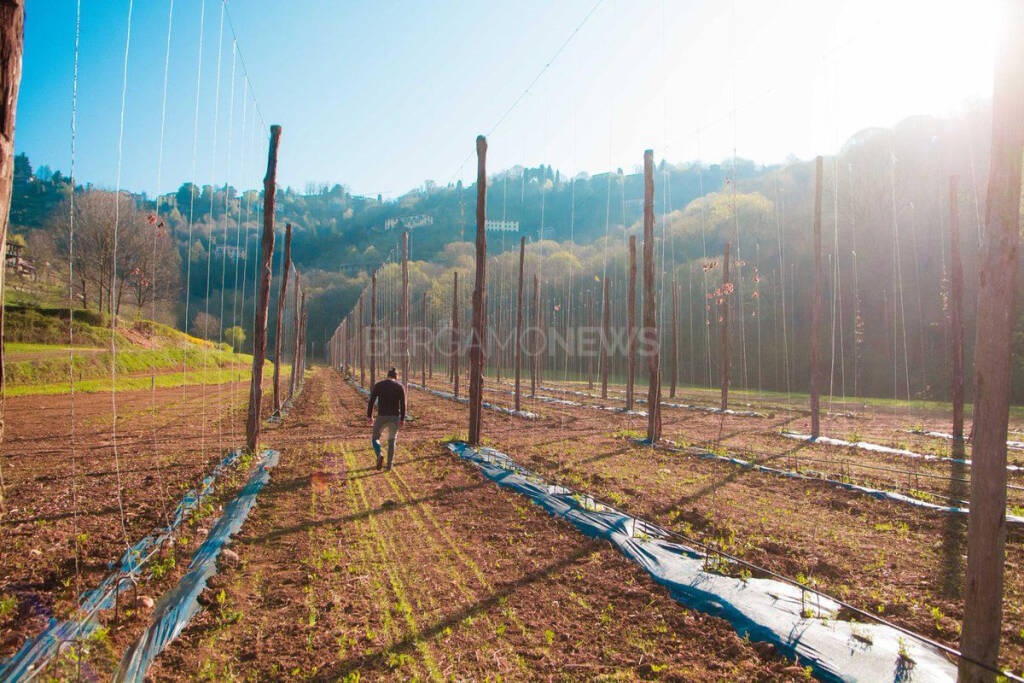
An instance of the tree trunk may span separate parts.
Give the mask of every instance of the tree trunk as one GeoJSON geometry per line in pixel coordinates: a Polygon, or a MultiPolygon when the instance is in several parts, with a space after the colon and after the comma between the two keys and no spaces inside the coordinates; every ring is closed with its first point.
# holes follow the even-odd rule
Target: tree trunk
{"type": "MultiPolygon", "coordinates": [[[[1024,3],[1005,3],[1002,41],[997,56],[992,108],[993,114],[991,154],[986,211],[986,229],[980,267],[975,355],[975,398],[970,505],[968,524],[966,588],[961,647],[964,656],[994,669],[998,665],[1003,598],[1006,527],[1006,445],[1009,411],[1015,290],[1018,261],[1022,154],[1024,150],[1024,40],[1024,3]]],[[[961,660],[959,681],[995,681],[995,673],[961,660]]]]}
{"type": "Polygon", "coordinates": [[[636,299],[636,235],[631,235],[629,239],[629,275],[627,309],[627,330],[628,336],[626,394],[626,402],[625,407],[627,411],[633,409],[635,375],[636,331],[636,313],[635,309],[636,299]]]}
{"type": "Polygon", "coordinates": [[[515,355],[514,362],[514,409],[517,411],[521,410],[521,361],[522,349],[523,305],[524,269],[525,253],[525,236],[522,236],[520,242],[520,250],[518,274],[517,307],[517,315],[514,351],[515,355]]]}
{"type": "Polygon", "coordinates": [[[281,405],[279,389],[282,319],[291,264],[291,224],[287,222],[285,234],[284,257],[283,272],[276,313],[276,325],[273,382],[273,401],[275,413],[281,410],[281,405]]]}
{"type": "Polygon", "coordinates": [[[720,408],[723,412],[728,409],[728,395],[730,380],[730,362],[728,327],[729,296],[728,287],[730,280],[730,243],[726,242],[724,249],[722,279],[722,295],[720,299],[720,310],[721,316],[720,320],[721,378],[720,382],[721,390],[720,408]]]}
{"type": "Polygon", "coordinates": [[[476,138],[476,148],[478,160],[476,222],[476,264],[475,279],[472,303],[473,327],[470,351],[470,380],[469,443],[477,446],[480,442],[482,411],[483,375],[486,316],[486,193],[487,189],[486,162],[487,143],[485,137],[481,135],[476,138]]]}
{"type": "Polygon", "coordinates": [[[820,399],[819,394],[821,383],[821,359],[820,336],[823,279],[822,260],[821,215],[823,175],[823,158],[819,155],[815,160],[815,183],[813,229],[815,273],[811,321],[811,368],[810,391],[811,427],[811,438],[816,439],[820,434],[820,399]]]}
{"type": "Polygon", "coordinates": [[[661,438],[661,407],[660,346],[657,324],[657,302],[655,297],[654,242],[654,205],[653,150],[646,150],[644,155],[644,223],[643,264],[644,272],[643,337],[648,369],[648,388],[647,401],[648,423],[648,440],[653,444],[661,438]]]}
{"type": "Polygon", "coordinates": [[[266,347],[267,318],[270,286],[272,274],[274,239],[274,207],[275,203],[277,160],[281,129],[279,125],[271,126],[266,177],[264,179],[264,223],[261,244],[262,271],[260,277],[256,315],[254,322],[253,341],[253,360],[249,406],[247,420],[247,448],[250,453],[256,453],[260,434],[263,369],[266,347]]]}

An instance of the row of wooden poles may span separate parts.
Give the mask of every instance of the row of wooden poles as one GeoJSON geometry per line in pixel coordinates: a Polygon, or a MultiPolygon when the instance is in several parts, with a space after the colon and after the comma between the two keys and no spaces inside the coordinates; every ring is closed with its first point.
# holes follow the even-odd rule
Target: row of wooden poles
{"type": "MultiPolygon", "coordinates": [[[[307,327],[306,293],[297,270],[293,265],[291,258],[292,226],[287,222],[285,230],[284,256],[276,312],[273,381],[273,412],[279,414],[285,402],[292,399],[301,386],[305,372],[307,327]],[[280,388],[280,368],[282,352],[282,332],[285,305],[290,279],[294,279],[293,290],[293,347],[287,400],[283,398],[280,388]]],[[[246,426],[246,444],[249,452],[256,452],[260,437],[263,394],[263,374],[266,352],[269,303],[275,243],[274,215],[275,211],[277,161],[282,126],[272,125],[270,131],[267,171],[264,180],[264,220],[261,242],[259,284],[253,333],[253,358],[246,426]]]]}
{"type": "MultiPolygon", "coordinates": [[[[398,297],[387,286],[390,278],[383,278],[385,302],[380,300],[381,275],[386,266],[394,264],[390,258],[371,275],[370,282],[358,298],[356,305],[335,329],[326,349],[332,367],[358,368],[360,384],[365,385],[368,364],[370,384],[375,383],[382,360],[398,359],[401,379],[406,386],[410,372],[410,349],[409,234],[403,231],[400,245],[401,287],[398,297]],[[387,311],[397,298],[399,320],[384,315],[383,332],[380,311],[387,311]],[[386,337],[387,358],[382,359],[378,351],[381,335],[386,337]],[[398,344],[392,344],[392,322],[401,331],[393,336],[398,344]]],[[[959,455],[964,448],[963,273],[959,249],[959,215],[956,204],[959,180],[953,175],[949,181],[952,244],[950,270],[951,292],[951,364],[953,379],[953,445],[959,455]]],[[[543,355],[531,343],[529,334],[522,336],[527,316],[534,330],[543,327],[539,274],[532,274],[532,303],[526,302],[526,238],[521,236],[519,248],[516,332],[513,354],[515,411],[521,409],[522,356],[526,352],[530,378],[530,396],[535,396],[542,374],[543,355]]],[[[824,386],[821,330],[824,278],[822,268],[822,214],[823,158],[817,157],[815,167],[813,238],[815,265],[812,319],[810,397],[811,437],[820,437],[820,390],[824,386]]],[[[637,260],[636,235],[628,238],[628,281],[627,312],[628,346],[626,352],[625,410],[634,408],[637,342],[636,319],[637,260]]],[[[724,245],[722,277],[719,293],[721,363],[720,370],[720,410],[729,409],[730,372],[729,301],[731,297],[731,272],[730,243],[724,245]]],[[[456,398],[460,391],[459,344],[459,272],[454,271],[451,284],[451,306],[448,350],[443,359],[456,398]]],[[[601,398],[608,398],[609,346],[611,323],[610,277],[603,278],[602,287],[598,372],[601,398]]],[[[669,369],[670,397],[676,394],[678,342],[676,287],[673,282],[670,329],[669,369]]],[[[435,344],[431,343],[429,352],[423,347],[420,359],[421,382],[426,386],[428,374],[433,377],[435,344]]],[[[427,326],[427,291],[422,292],[421,321],[427,326]]],[[[645,279],[644,303],[658,304],[645,279]]],[[[649,236],[644,232],[645,278],[648,270],[649,236]]],[[[587,375],[588,390],[594,390],[594,368],[591,362],[587,375]]],[[[497,350],[496,378],[500,384],[502,349],[497,350]]],[[[584,305],[587,325],[591,322],[594,305],[584,305]]]]}
{"type": "MultiPolygon", "coordinates": [[[[1002,436],[975,439],[969,540],[968,593],[989,607],[984,615],[969,603],[964,626],[962,680],[988,680],[997,664],[999,633],[986,623],[999,608],[1002,592],[1002,556],[983,567],[979,556],[991,556],[993,544],[1005,542],[1006,441],[1009,392],[1007,387],[1000,413],[985,410],[983,389],[979,384],[974,429],[977,438],[983,428],[1002,436]],[[974,576],[998,582],[998,593],[971,580],[974,576]]],[[[477,137],[477,193],[475,258],[470,339],[470,370],[468,442],[480,444],[486,317],[486,139],[477,137]]],[[[653,151],[644,152],[643,257],[643,322],[638,338],[645,346],[648,366],[647,437],[652,444],[661,438],[661,374],[657,335],[657,304],[655,296],[653,151]]],[[[336,327],[326,350],[331,366],[359,367],[360,383],[365,384],[367,360],[371,385],[377,379],[378,301],[378,270],[356,305],[336,327]],[[367,294],[371,313],[368,328],[364,313],[367,294]]],[[[963,272],[959,248],[959,223],[956,202],[959,181],[955,175],[949,179],[951,226],[951,354],[954,450],[961,455],[964,449],[964,383],[963,272]]],[[[823,158],[816,157],[812,237],[815,269],[811,316],[811,353],[810,406],[812,439],[820,436],[820,392],[824,385],[821,331],[824,279],[822,257],[822,210],[823,158]]],[[[409,331],[409,243],[407,231],[402,235],[398,351],[401,381],[407,388],[410,375],[409,331]]],[[[520,238],[514,358],[514,408],[520,411],[523,346],[525,237],[520,238]]],[[[451,347],[447,365],[456,397],[459,391],[459,340],[458,272],[452,280],[451,347]]],[[[720,408],[726,410],[730,383],[728,297],[722,296],[720,408]]],[[[1001,298],[1012,296],[1013,286],[1005,280],[1007,262],[993,263],[992,245],[1008,238],[1006,227],[1017,225],[1014,220],[995,233],[984,255],[984,275],[998,268],[1003,271],[1001,298]]],[[[601,396],[607,398],[607,338],[609,326],[608,278],[604,279],[602,299],[601,396]]],[[[636,236],[629,237],[630,271],[627,326],[634,331],[636,322],[636,236]]],[[[979,383],[995,356],[984,342],[992,320],[979,314],[978,354],[989,353],[988,358],[976,358],[979,383]]],[[[629,334],[626,406],[632,408],[637,335],[629,334]]],[[[539,354],[530,354],[530,392],[534,396],[539,382],[539,354]]],[[[540,324],[539,276],[533,275],[533,325],[540,324]]],[[[730,244],[725,244],[722,274],[723,292],[730,283],[730,244]]],[[[426,385],[428,364],[425,352],[421,358],[422,383],[426,385]]],[[[1009,377],[1009,348],[1004,349],[1003,377],[1009,377]]],[[[1020,197],[1019,156],[1014,198],[1020,197]]],[[[981,293],[985,296],[986,277],[982,278],[981,293]]],[[[426,293],[421,303],[426,311],[426,293]]],[[[986,307],[979,301],[979,313],[986,307]]]]}
{"type": "MultiPolygon", "coordinates": [[[[639,341],[647,352],[648,378],[648,419],[648,438],[655,441],[661,438],[661,363],[658,339],[655,285],[653,150],[644,152],[643,325],[638,335],[629,335],[627,409],[632,408],[637,345],[639,341]]],[[[472,298],[472,326],[470,332],[469,441],[474,444],[479,443],[487,323],[486,278],[486,139],[481,135],[477,140],[476,266],[472,298]]],[[[336,327],[328,343],[328,358],[332,366],[360,367],[360,383],[365,383],[365,369],[368,363],[370,384],[375,383],[377,375],[377,343],[380,333],[377,316],[378,271],[373,272],[368,290],[361,294],[356,305],[336,327]],[[369,296],[370,320],[367,328],[364,311],[366,296],[369,296]]],[[[402,234],[401,255],[402,280],[399,313],[398,358],[402,383],[408,386],[410,356],[408,343],[409,319],[408,232],[402,234]]],[[[514,355],[514,408],[521,410],[523,348],[525,265],[525,236],[520,241],[514,355]]],[[[448,367],[455,395],[459,393],[459,363],[458,344],[460,337],[458,272],[454,272],[452,284],[451,342],[448,367]]],[[[610,305],[607,278],[604,283],[601,358],[602,397],[607,397],[608,371],[607,343],[610,305]]],[[[630,267],[629,330],[635,330],[636,273],[636,237],[630,236],[630,267]]],[[[533,280],[532,324],[535,329],[541,324],[539,276],[535,274],[533,280]]],[[[540,353],[529,353],[531,395],[535,395],[540,379],[540,353]]],[[[426,383],[427,363],[425,353],[421,363],[422,383],[426,383]]]]}

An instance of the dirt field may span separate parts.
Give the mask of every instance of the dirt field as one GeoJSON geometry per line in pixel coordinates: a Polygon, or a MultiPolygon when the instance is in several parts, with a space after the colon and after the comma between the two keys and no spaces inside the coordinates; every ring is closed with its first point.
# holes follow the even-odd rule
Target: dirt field
{"type": "MultiPolygon", "coordinates": [[[[39,632],[50,617],[63,618],[72,610],[76,597],[111,573],[110,566],[129,546],[164,525],[186,491],[197,486],[222,458],[229,445],[240,443],[248,384],[188,386],[152,391],[117,392],[116,461],[114,456],[113,407],[110,393],[63,395],[8,398],[3,463],[7,511],[0,523],[0,594],[17,602],[0,620],[0,659],[18,650],[27,636],[39,632]],[[122,493],[120,502],[117,496],[119,475],[122,493]]],[[[139,595],[157,596],[183,573],[181,561],[202,539],[199,530],[209,524],[220,500],[216,495],[197,511],[170,548],[151,563],[162,567],[161,578],[144,583],[139,595]]],[[[111,643],[98,643],[107,660],[130,627],[131,619],[111,635],[111,643]]],[[[233,472],[216,487],[220,495],[239,487],[244,472],[233,472]]],[[[98,662],[100,670],[110,662],[98,662]]]]}
{"type": "MultiPolygon", "coordinates": [[[[804,677],[803,671],[762,645],[743,641],[724,621],[685,609],[607,544],[591,541],[521,498],[498,488],[445,450],[442,441],[466,433],[467,407],[414,389],[393,472],[373,470],[362,397],[333,371],[318,367],[282,424],[267,426],[262,442],[281,451],[281,461],[233,546],[238,558],[225,560],[202,600],[207,607],[155,664],[155,679],[219,678],[353,680],[445,678],[525,680],[572,679],[770,680],[804,677]]],[[[955,647],[962,608],[958,596],[963,551],[963,519],[855,494],[815,481],[794,481],[701,458],[638,446],[631,437],[645,428],[645,418],[586,408],[525,401],[542,418],[530,421],[484,411],[485,440],[533,470],[735,554],[818,587],[955,647]]],[[[52,396],[10,400],[5,466],[9,507],[0,559],[0,591],[19,597],[17,615],[3,619],[0,656],[8,656],[53,613],[65,614],[76,591],[69,477],[67,404],[52,396]]],[[[207,428],[198,430],[202,388],[158,390],[155,424],[149,391],[119,394],[118,438],[128,538],[134,541],[157,526],[184,491],[212,468],[222,446],[239,442],[244,391],[207,386],[207,428]]],[[[82,589],[96,585],[123,547],[110,443],[110,396],[95,395],[75,404],[82,589]]],[[[715,443],[785,465],[784,448],[834,459],[861,457],[848,449],[804,445],[777,436],[781,424],[802,431],[805,415],[782,410],[761,418],[724,417],[697,411],[665,409],[665,437],[682,442],[715,443]]],[[[1003,650],[1004,663],[1019,671],[1024,665],[1024,590],[1021,533],[1010,531],[1003,650]]],[[[176,581],[223,501],[237,493],[246,471],[228,476],[209,506],[180,534],[174,566],[142,583],[140,594],[156,598],[176,581]]],[[[149,610],[141,604],[90,653],[90,669],[104,675],[145,625],[149,610]]],[[[903,433],[903,420],[878,415],[850,418],[865,440],[903,433]]],[[[492,384],[486,399],[509,405],[512,398],[492,384]]],[[[950,464],[920,463],[918,473],[949,471],[950,464]]],[[[907,433],[908,445],[928,441],[907,433]]],[[[437,374],[432,386],[448,389],[437,374]]]]}
{"type": "MultiPolygon", "coordinates": [[[[645,517],[791,577],[800,578],[854,604],[955,647],[963,608],[959,597],[965,553],[965,520],[962,516],[928,511],[840,489],[823,482],[793,480],[724,463],[637,445],[633,439],[646,431],[646,417],[523,399],[522,409],[539,413],[543,419],[516,430],[485,430],[493,443],[530,469],[602,498],[638,516],[645,517]]],[[[779,437],[780,427],[806,432],[809,428],[807,416],[789,411],[753,418],[678,409],[663,409],[664,438],[687,443],[699,443],[782,469],[808,466],[795,457],[809,455],[832,463],[818,467],[838,474],[843,460],[949,476],[955,464],[929,463],[833,446],[811,445],[779,437]]],[[[1008,538],[1002,655],[1004,663],[1017,672],[1024,667],[1024,529],[1012,527],[1008,538]]],[[[874,412],[824,421],[823,434],[852,425],[881,444],[904,437],[912,448],[936,447],[935,440],[906,433],[912,424],[942,429],[938,416],[902,412],[898,414],[874,412]]],[[[949,499],[948,482],[930,485],[920,476],[853,470],[859,482],[913,490],[940,503],[949,499]]],[[[505,389],[491,385],[485,397],[501,405],[513,405],[505,389]]],[[[557,392],[549,385],[537,393],[589,404],[602,402],[557,392]]],[[[449,389],[443,378],[435,375],[434,388],[449,389]]],[[[954,495],[965,498],[967,484],[959,483],[954,495]]],[[[1024,475],[1010,475],[1011,484],[1024,484],[1024,475]]],[[[1011,451],[1010,462],[1020,464],[1022,454],[1011,451]]],[[[1021,504],[1019,492],[1010,491],[1011,503],[1021,504]]]]}

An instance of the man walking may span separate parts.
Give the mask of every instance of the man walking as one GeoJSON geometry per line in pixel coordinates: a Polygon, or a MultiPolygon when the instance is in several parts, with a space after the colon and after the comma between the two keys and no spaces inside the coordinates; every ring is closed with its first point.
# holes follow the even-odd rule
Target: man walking
{"type": "Polygon", "coordinates": [[[405,397],[404,388],[397,381],[397,372],[394,367],[387,372],[387,377],[374,385],[369,397],[367,411],[367,421],[372,427],[372,445],[376,454],[376,470],[382,469],[383,463],[380,440],[382,432],[386,429],[388,433],[387,471],[391,471],[397,434],[405,419],[405,397]],[[378,414],[375,421],[373,417],[374,401],[378,401],[378,414]]]}

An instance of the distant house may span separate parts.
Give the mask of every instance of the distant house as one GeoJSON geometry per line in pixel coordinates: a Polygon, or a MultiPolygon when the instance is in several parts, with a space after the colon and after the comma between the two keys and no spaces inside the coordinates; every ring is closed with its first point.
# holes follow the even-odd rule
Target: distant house
{"type": "Polygon", "coordinates": [[[432,216],[424,214],[417,214],[408,216],[390,218],[385,220],[384,230],[389,231],[396,228],[412,229],[433,224],[434,220],[432,216]]]}
{"type": "Polygon", "coordinates": [[[519,221],[503,220],[487,220],[485,223],[485,231],[508,232],[519,232],[519,221]]]}
{"type": "Polygon", "coordinates": [[[36,265],[26,256],[26,243],[23,236],[11,234],[8,239],[6,252],[5,265],[8,272],[23,279],[35,279],[36,273],[36,265]]]}

